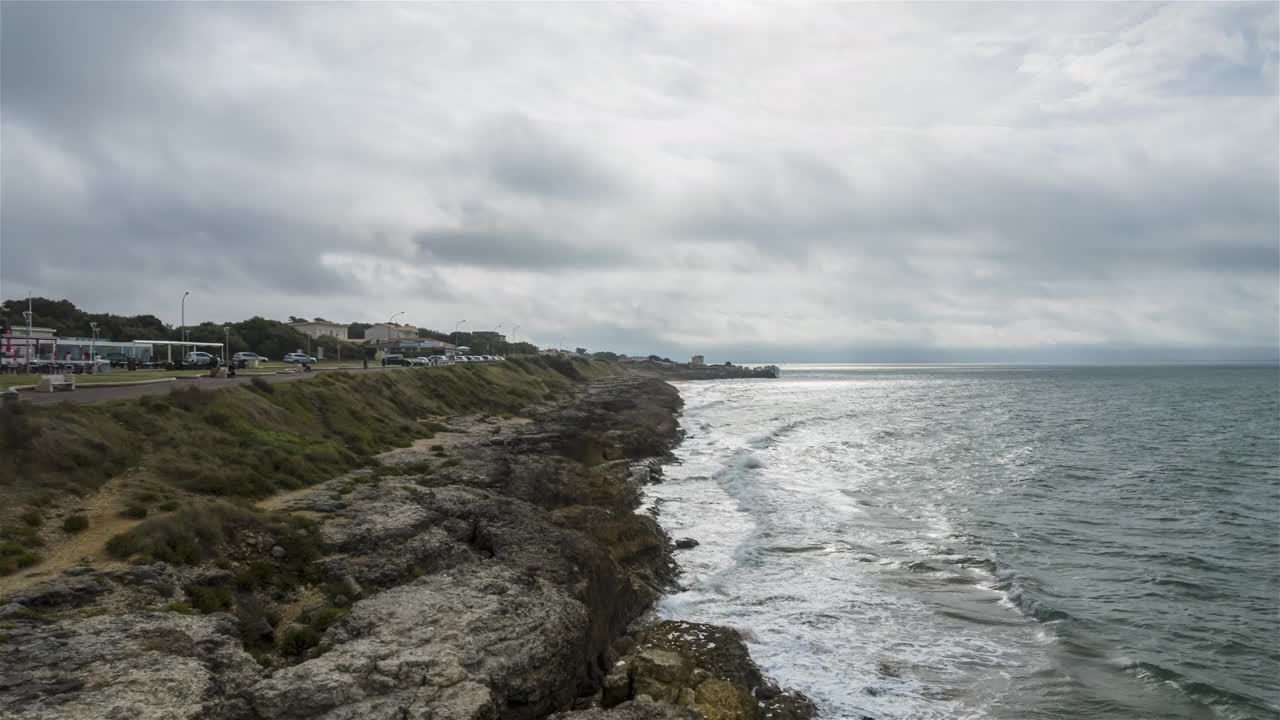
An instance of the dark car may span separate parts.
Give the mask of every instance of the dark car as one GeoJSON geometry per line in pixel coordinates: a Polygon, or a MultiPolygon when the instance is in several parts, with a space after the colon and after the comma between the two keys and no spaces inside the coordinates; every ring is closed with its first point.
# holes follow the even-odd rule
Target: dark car
{"type": "Polygon", "coordinates": [[[412,364],[410,360],[399,354],[392,354],[384,356],[383,365],[388,366],[409,366],[412,364]]]}

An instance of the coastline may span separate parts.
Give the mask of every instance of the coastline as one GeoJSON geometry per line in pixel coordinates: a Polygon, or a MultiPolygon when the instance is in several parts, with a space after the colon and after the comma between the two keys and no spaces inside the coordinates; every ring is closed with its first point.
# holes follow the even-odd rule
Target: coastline
{"type": "Polygon", "coordinates": [[[661,380],[631,376],[583,384],[570,400],[521,420],[480,415],[448,419],[448,431],[384,455],[378,468],[357,470],[265,505],[295,525],[247,525],[211,563],[152,562],[108,569],[79,566],[0,601],[0,650],[8,665],[0,695],[0,718],[206,718],[229,720],[304,718],[565,718],[809,718],[814,706],[762,677],[734,630],[673,622],[635,623],[675,581],[672,543],[653,518],[636,512],[642,486],[661,475],[661,463],[680,440],[678,390],[661,380]],[[295,585],[280,579],[250,584],[255,571],[302,577],[295,585]]]}

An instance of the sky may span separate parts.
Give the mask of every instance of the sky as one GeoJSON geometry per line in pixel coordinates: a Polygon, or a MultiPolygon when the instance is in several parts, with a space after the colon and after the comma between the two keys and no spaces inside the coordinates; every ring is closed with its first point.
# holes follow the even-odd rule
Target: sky
{"type": "Polygon", "coordinates": [[[391,317],[440,330],[498,328],[539,344],[740,361],[1248,360],[1280,357],[1280,16],[1277,3],[849,4],[584,4],[29,3],[0,3],[0,296],[66,298],[91,311],[155,314],[176,326],[185,290],[187,321],[299,316],[378,323],[391,317]]]}

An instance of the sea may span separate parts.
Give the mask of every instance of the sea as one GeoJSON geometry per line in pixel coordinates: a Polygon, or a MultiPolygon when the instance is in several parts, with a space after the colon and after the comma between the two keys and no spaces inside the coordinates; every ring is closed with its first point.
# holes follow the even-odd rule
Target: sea
{"type": "Polygon", "coordinates": [[[919,366],[784,365],[780,379],[682,382],[684,440],[662,483],[646,489],[652,509],[672,537],[697,539],[699,546],[679,553],[681,590],[666,597],[657,610],[662,617],[737,627],[765,673],[813,698],[824,718],[1057,720],[1270,719],[1280,717],[1280,369],[1273,366],[1177,367],[919,366]]]}

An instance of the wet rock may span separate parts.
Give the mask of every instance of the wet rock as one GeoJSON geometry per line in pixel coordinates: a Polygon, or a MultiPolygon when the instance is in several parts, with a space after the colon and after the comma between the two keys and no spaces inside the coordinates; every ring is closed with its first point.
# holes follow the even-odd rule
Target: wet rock
{"type": "Polygon", "coordinates": [[[654,648],[650,648],[639,653],[631,663],[632,689],[636,696],[647,695],[656,701],[672,703],[677,701],[681,689],[687,685],[693,666],[687,658],[677,653],[654,648]]]}
{"type": "Polygon", "coordinates": [[[700,543],[696,539],[690,538],[683,538],[676,540],[674,544],[675,548],[679,550],[690,549],[697,547],[700,543]]]}
{"type": "Polygon", "coordinates": [[[805,697],[793,692],[785,692],[763,675],[753,661],[739,633],[729,628],[695,623],[663,621],[636,632],[635,649],[615,666],[611,674],[611,687],[619,687],[622,683],[615,677],[622,672],[629,672],[632,697],[637,700],[643,696],[662,703],[673,703],[690,707],[708,720],[809,720],[816,716],[816,707],[805,697]]]}
{"type": "Polygon", "coordinates": [[[688,709],[673,705],[648,702],[632,701],[609,709],[593,709],[581,711],[562,713],[551,716],[550,720],[699,720],[699,716],[688,709]]]}
{"type": "Polygon", "coordinates": [[[630,666],[624,662],[619,662],[605,677],[602,686],[603,693],[600,704],[605,707],[611,707],[623,703],[631,697],[631,689],[630,666]]]}

